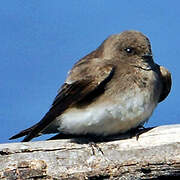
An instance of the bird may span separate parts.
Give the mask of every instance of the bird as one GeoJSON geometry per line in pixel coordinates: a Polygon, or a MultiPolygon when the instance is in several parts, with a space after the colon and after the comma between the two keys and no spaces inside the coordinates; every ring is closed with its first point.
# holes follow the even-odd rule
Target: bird
{"type": "Polygon", "coordinates": [[[26,129],[11,137],[10,139],[15,139],[25,136],[22,142],[26,142],[31,140],[34,138],[44,134],[55,134],[60,137],[64,135],[79,135],[81,136],[90,134],[104,137],[120,133],[124,133],[130,130],[144,125],[144,123],[148,121],[157,105],[167,97],[170,91],[172,82],[171,74],[165,67],[161,66],[154,62],[150,41],[143,33],[133,30],[127,30],[117,34],[111,35],[96,49],[75,63],[71,70],[68,73],[67,79],[65,81],[58,92],[49,110],[38,123],[26,129]]]}

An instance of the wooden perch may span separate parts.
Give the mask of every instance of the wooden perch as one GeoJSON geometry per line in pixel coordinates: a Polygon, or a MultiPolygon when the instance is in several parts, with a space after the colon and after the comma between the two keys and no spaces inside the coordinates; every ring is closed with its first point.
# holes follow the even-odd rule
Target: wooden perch
{"type": "Polygon", "coordinates": [[[97,143],[98,147],[103,151],[103,153],[96,147],[92,148],[89,144],[79,144],[73,140],[57,140],[21,143],[0,144],[0,179],[74,179],[122,179],[161,179],[168,178],[173,179],[179,177],[180,180],[180,125],[171,125],[167,126],[162,126],[153,128],[146,132],[140,135],[138,141],[135,137],[127,139],[127,138],[121,136],[110,141],[106,142],[97,143]]]}

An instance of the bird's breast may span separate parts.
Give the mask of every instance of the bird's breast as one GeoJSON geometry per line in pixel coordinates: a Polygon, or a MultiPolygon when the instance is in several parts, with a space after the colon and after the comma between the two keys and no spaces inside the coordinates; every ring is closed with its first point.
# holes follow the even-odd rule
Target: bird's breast
{"type": "MultiPolygon", "coordinates": [[[[55,129],[55,131],[64,132],[74,134],[87,134],[106,135],[110,135],[118,133],[122,133],[136,127],[141,124],[147,121],[152,114],[154,109],[157,105],[160,93],[159,80],[158,75],[152,71],[145,74],[140,77],[146,77],[146,87],[142,87],[134,81],[127,80],[127,88],[124,88],[122,91],[112,86],[112,94],[106,90],[106,92],[97,99],[87,106],[82,107],[72,107],[66,110],[63,114],[56,118],[51,125],[51,129],[55,129]]],[[[138,77],[135,78],[138,80],[138,77]]]]}
{"type": "Polygon", "coordinates": [[[88,108],[72,108],[67,111],[60,116],[56,118],[54,123],[57,128],[59,132],[65,132],[73,134],[86,134],[88,133],[102,135],[108,135],[125,132],[130,129],[134,128],[148,120],[157,104],[157,102],[152,101],[149,92],[139,92],[135,94],[132,92],[127,92],[119,97],[119,101],[116,100],[116,103],[110,100],[105,102],[97,103],[87,107],[88,108]]]}

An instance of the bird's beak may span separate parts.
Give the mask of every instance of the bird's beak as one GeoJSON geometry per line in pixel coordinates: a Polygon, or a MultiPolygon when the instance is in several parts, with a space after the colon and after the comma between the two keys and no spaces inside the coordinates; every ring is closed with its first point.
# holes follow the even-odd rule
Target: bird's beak
{"type": "Polygon", "coordinates": [[[142,56],[143,60],[148,61],[152,61],[153,60],[153,56],[152,53],[147,53],[142,56]]]}

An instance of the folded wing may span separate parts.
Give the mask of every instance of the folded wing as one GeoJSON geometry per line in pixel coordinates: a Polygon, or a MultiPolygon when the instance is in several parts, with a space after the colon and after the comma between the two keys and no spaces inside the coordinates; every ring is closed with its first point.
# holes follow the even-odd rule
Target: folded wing
{"type": "Polygon", "coordinates": [[[61,88],[53,103],[51,108],[39,122],[33,126],[25,130],[24,130],[9,139],[14,139],[26,135],[26,136],[23,141],[24,142],[30,141],[33,138],[41,134],[41,133],[56,117],[61,115],[66,109],[80,102],[83,102],[83,99],[89,98],[88,99],[94,98],[98,96],[103,92],[106,85],[111,79],[113,76],[115,68],[111,65],[98,65],[93,68],[95,69],[91,69],[85,64],[87,63],[82,63],[81,68],[81,70],[77,70],[76,66],[73,68],[69,76],[70,77],[67,81],[61,88]],[[77,78],[73,78],[74,76],[75,74],[77,78]],[[72,82],[69,81],[71,80],[72,82]]]}

